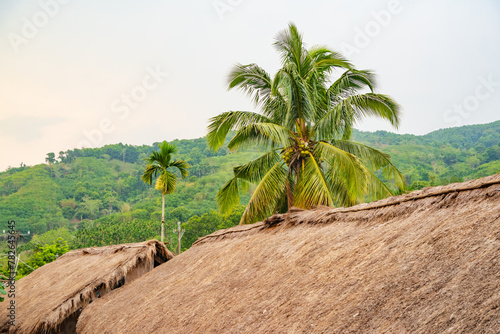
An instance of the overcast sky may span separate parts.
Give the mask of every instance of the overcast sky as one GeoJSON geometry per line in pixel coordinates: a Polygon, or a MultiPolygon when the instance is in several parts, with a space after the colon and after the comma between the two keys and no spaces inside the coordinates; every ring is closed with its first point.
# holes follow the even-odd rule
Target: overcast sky
{"type": "Polygon", "coordinates": [[[0,139],[1,145],[0,170],[23,163],[30,165],[44,162],[45,154],[82,146],[95,147],[118,142],[139,145],[165,140],[197,138],[205,135],[208,118],[228,110],[255,110],[241,91],[227,91],[227,76],[234,63],[257,63],[273,74],[280,67],[279,58],[272,45],[275,36],[291,22],[296,23],[308,46],[322,44],[343,53],[360,69],[373,69],[378,75],[378,92],[393,96],[403,107],[402,123],[397,131],[381,120],[368,119],[356,127],[362,130],[387,130],[400,133],[424,134],[442,128],[500,120],[500,0],[435,0],[331,1],[198,0],[183,1],[157,0],[47,0],[33,1],[1,0],[0,5],[0,139]]]}

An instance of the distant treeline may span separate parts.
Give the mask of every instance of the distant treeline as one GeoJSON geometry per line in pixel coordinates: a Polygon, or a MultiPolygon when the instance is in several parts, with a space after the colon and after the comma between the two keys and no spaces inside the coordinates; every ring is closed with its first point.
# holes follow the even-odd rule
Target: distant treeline
{"type": "MultiPolygon", "coordinates": [[[[30,167],[12,168],[0,174],[0,215],[4,220],[15,219],[21,232],[29,231],[40,235],[46,231],[62,228],[68,230],[72,236],[72,240],[68,240],[69,248],[138,241],[159,236],[161,207],[161,197],[157,191],[143,183],[140,178],[145,166],[144,158],[157,148],[156,144],[139,146],[116,144],[92,149],[77,149],[60,152],[58,156],[53,153],[47,153],[47,163],[30,167]]],[[[439,130],[423,136],[400,135],[383,131],[371,132],[354,131],[353,140],[364,143],[390,154],[395,165],[405,174],[408,190],[477,178],[500,172],[500,121],[492,123],[439,130]]],[[[221,228],[231,226],[237,223],[242,212],[243,206],[229,217],[221,217],[216,210],[215,197],[218,190],[231,176],[233,166],[244,163],[257,156],[257,152],[231,152],[225,147],[217,152],[210,151],[204,138],[172,141],[178,148],[177,157],[191,163],[190,176],[179,183],[175,193],[166,196],[167,227],[166,234],[173,250],[176,245],[176,234],[172,231],[178,221],[182,222],[186,233],[183,239],[183,249],[188,248],[197,238],[221,228]]],[[[247,203],[253,188],[242,196],[242,205],[247,203]]]]}

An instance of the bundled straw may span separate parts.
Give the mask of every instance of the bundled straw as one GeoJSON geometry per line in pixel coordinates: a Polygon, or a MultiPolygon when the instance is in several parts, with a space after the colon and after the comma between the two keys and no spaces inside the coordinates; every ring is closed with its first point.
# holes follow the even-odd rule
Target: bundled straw
{"type": "Polygon", "coordinates": [[[93,303],[82,312],[77,325],[78,333],[395,333],[500,333],[500,174],[483,179],[441,187],[430,188],[372,203],[346,208],[319,208],[311,211],[293,210],[288,213],[271,217],[264,222],[223,230],[201,239],[189,250],[137,280],[93,303]]]}
{"type": "MultiPolygon", "coordinates": [[[[146,242],[75,250],[64,254],[55,261],[45,265],[18,281],[15,287],[16,291],[15,301],[16,311],[15,326],[10,326],[7,322],[7,306],[0,308],[0,332],[19,333],[74,333],[77,318],[80,313],[89,303],[146,272],[152,270],[154,266],[166,262],[175,256],[166,247],[156,240],[151,240],[146,242]]],[[[11,301],[7,298],[4,304],[11,301]]]]}

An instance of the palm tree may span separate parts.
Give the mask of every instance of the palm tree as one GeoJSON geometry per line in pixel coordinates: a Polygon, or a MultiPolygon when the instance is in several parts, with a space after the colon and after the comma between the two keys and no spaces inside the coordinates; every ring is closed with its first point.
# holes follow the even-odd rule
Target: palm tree
{"type": "Polygon", "coordinates": [[[177,176],[171,170],[175,168],[179,171],[183,179],[188,176],[188,171],[189,165],[186,161],[180,160],[172,160],[172,155],[178,151],[175,146],[164,141],[160,144],[158,144],[160,151],[153,151],[148,158],[145,158],[147,165],[145,170],[141,178],[146,183],[151,185],[155,177],[156,179],[155,188],[161,191],[162,195],[162,207],[161,230],[161,242],[164,243],[164,227],[165,195],[174,193],[177,180],[177,176]]]}
{"type": "Polygon", "coordinates": [[[258,146],[266,152],[259,158],[234,168],[234,177],[225,184],[217,194],[219,209],[224,213],[230,212],[239,202],[239,192],[250,184],[257,185],[239,223],[251,223],[277,212],[285,212],[292,206],[311,208],[319,205],[334,206],[349,206],[368,198],[377,199],[392,194],[390,188],[375,175],[376,171],[382,172],[385,178],[392,179],[399,188],[404,188],[404,177],[391,162],[389,155],[367,146],[349,140],[354,123],[368,116],[376,116],[387,120],[395,127],[399,125],[400,106],[389,96],[375,93],[374,75],[371,71],[355,69],[343,56],[322,46],[315,46],[307,50],[295,25],[290,24],[289,28],[278,34],[274,45],[281,55],[282,67],[273,77],[256,64],[236,65],[229,76],[229,89],[239,88],[250,97],[260,112],[240,111],[225,112],[210,119],[207,138],[210,146],[213,150],[219,149],[230,131],[237,131],[227,146],[232,150],[258,146]],[[334,70],[341,70],[334,78],[334,70]]]}

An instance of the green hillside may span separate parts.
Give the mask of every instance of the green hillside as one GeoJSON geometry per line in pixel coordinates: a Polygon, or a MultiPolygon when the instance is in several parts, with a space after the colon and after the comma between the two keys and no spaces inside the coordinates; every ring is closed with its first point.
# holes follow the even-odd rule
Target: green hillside
{"type": "MultiPolygon", "coordinates": [[[[29,167],[12,168],[0,174],[0,215],[3,221],[14,220],[19,231],[39,235],[30,243],[23,246],[25,250],[41,248],[44,243],[55,242],[53,232],[46,239],[43,234],[49,230],[70,231],[64,237],[72,248],[138,241],[160,236],[161,197],[159,192],[143,183],[140,178],[144,167],[144,158],[156,149],[156,145],[136,146],[117,144],[95,149],[77,149],[59,153],[58,157],[53,159],[48,154],[48,163],[29,167]]],[[[369,145],[391,155],[393,162],[406,176],[408,190],[477,178],[500,172],[500,121],[492,123],[439,130],[423,136],[401,135],[383,131],[371,132],[354,131],[353,140],[369,145]]],[[[176,236],[173,231],[177,221],[181,221],[186,232],[182,240],[182,248],[186,249],[199,237],[219,229],[237,224],[242,213],[243,205],[229,217],[223,217],[216,212],[215,195],[220,188],[231,176],[232,168],[258,156],[258,152],[244,152],[232,153],[226,147],[214,153],[209,150],[204,138],[188,140],[176,140],[172,142],[178,149],[177,157],[191,163],[190,176],[179,183],[175,193],[166,196],[166,236],[172,250],[177,246],[176,236]]],[[[251,190],[242,196],[242,204],[248,202],[251,190]]]]}
{"type": "Polygon", "coordinates": [[[391,155],[392,161],[406,176],[408,188],[412,190],[428,186],[440,185],[463,181],[482,177],[500,172],[500,121],[487,124],[465,126],[438,130],[422,136],[410,135],[400,135],[384,131],[370,132],[354,131],[353,140],[365,143],[391,155]]]}

